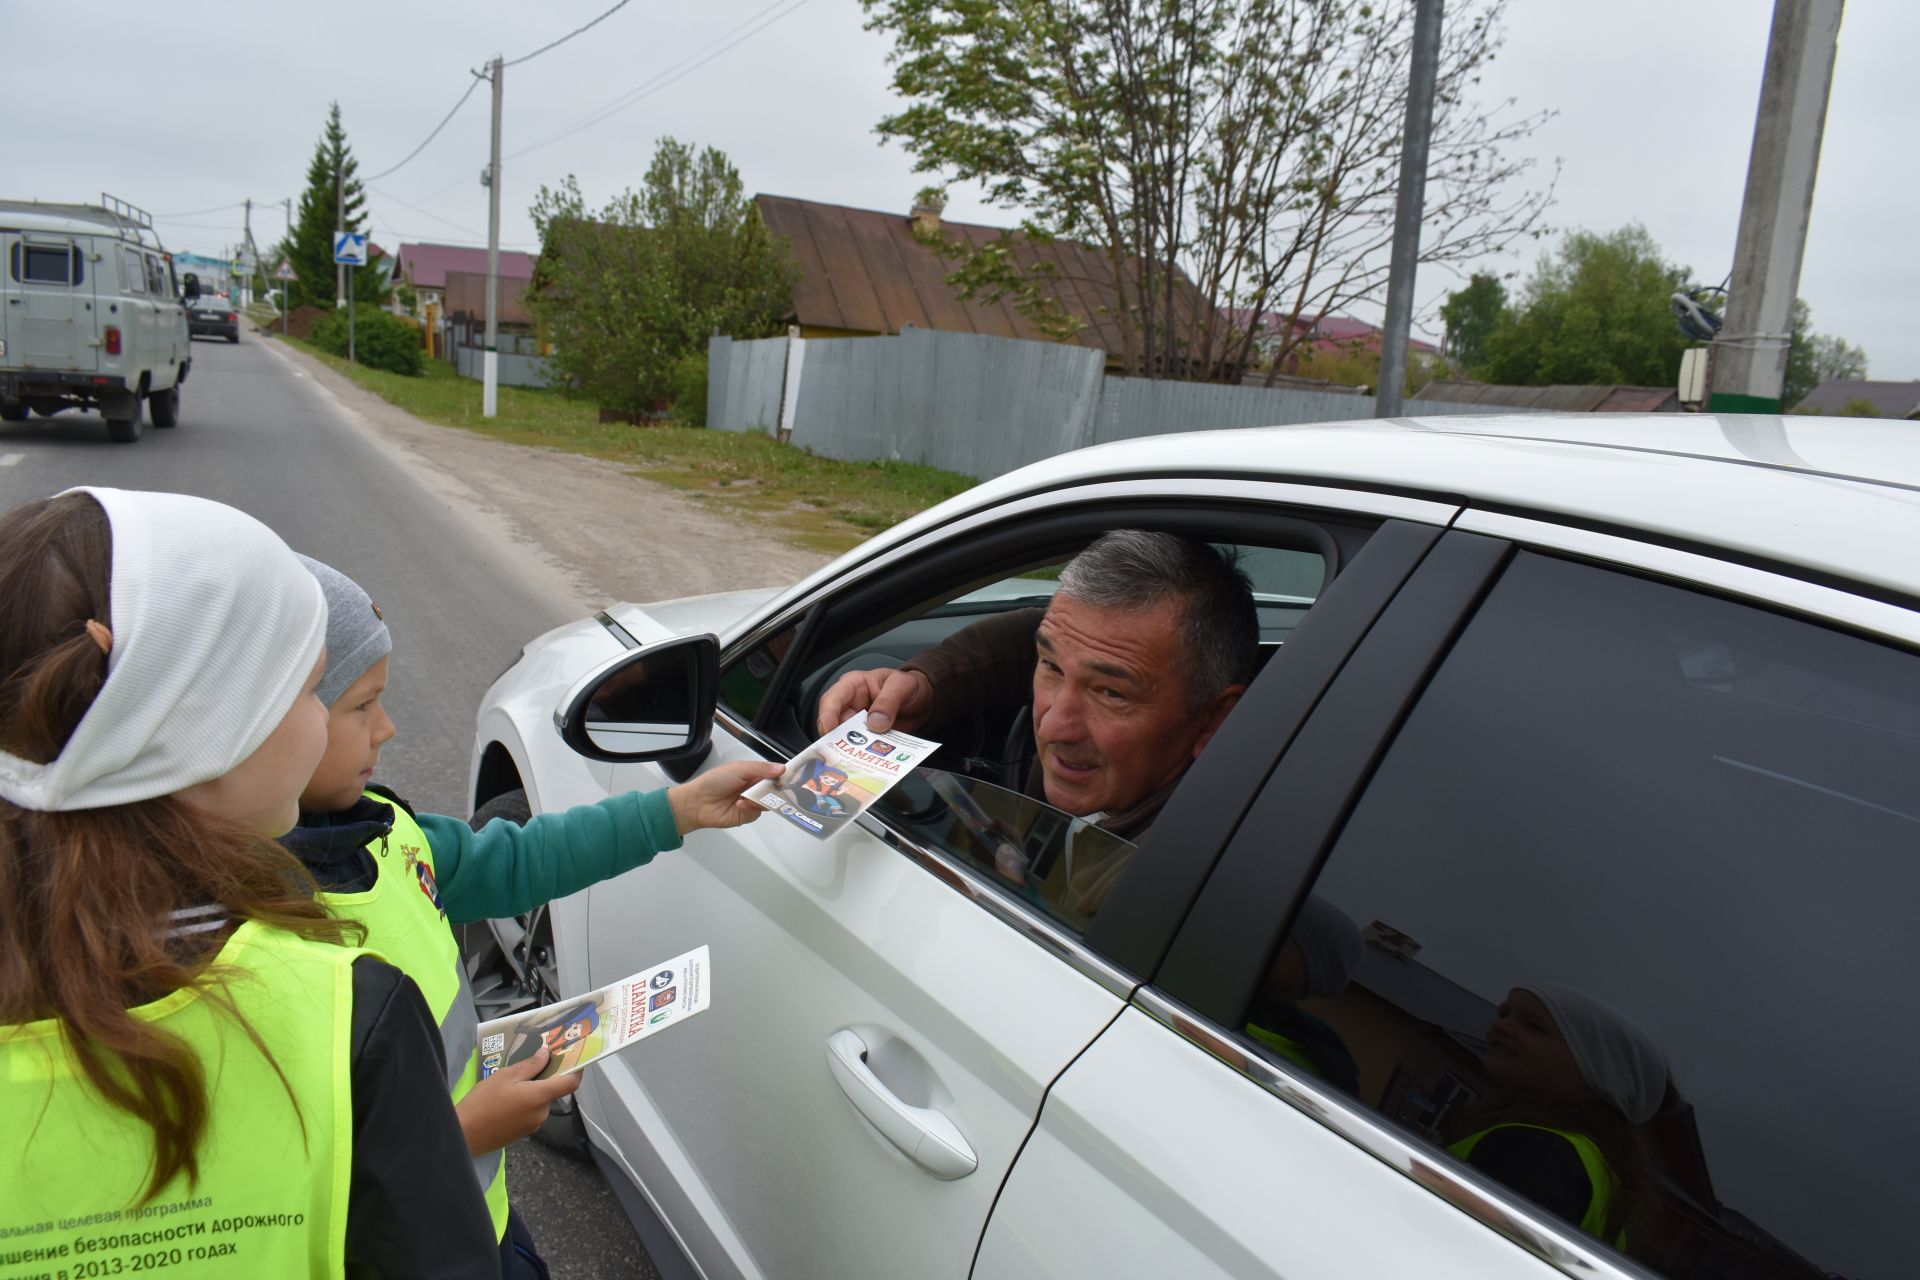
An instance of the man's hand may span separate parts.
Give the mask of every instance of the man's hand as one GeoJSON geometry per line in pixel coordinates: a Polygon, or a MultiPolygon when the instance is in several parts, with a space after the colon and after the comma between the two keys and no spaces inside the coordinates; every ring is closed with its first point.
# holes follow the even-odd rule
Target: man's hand
{"type": "Polygon", "coordinates": [[[669,788],[667,795],[677,828],[682,837],[700,828],[729,828],[753,821],[764,811],[757,803],[741,798],[741,793],[759,781],[780,777],[785,765],[775,762],[748,760],[724,763],[685,783],[669,788]]]}
{"type": "Polygon", "coordinates": [[[861,708],[868,710],[868,727],[877,734],[895,730],[912,733],[919,728],[933,708],[933,688],[930,680],[923,672],[884,668],[846,673],[823,695],[819,703],[816,733],[824,733],[840,724],[861,708]]]}
{"type": "Polygon", "coordinates": [[[471,1154],[477,1156],[500,1149],[535,1132],[548,1117],[551,1102],[576,1090],[581,1082],[581,1072],[564,1073],[545,1080],[532,1079],[546,1066],[551,1054],[543,1045],[532,1058],[504,1068],[479,1082],[456,1104],[456,1113],[471,1154]]]}

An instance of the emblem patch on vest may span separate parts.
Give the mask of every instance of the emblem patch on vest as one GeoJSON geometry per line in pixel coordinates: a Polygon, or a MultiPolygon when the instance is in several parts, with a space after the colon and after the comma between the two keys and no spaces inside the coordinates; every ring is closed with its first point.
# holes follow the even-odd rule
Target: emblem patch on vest
{"type": "Polygon", "coordinates": [[[420,850],[411,846],[403,846],[407,868],[413,873],[422,891],[443,918],[445,914],[432,866],[420,857],[420,850]]]}

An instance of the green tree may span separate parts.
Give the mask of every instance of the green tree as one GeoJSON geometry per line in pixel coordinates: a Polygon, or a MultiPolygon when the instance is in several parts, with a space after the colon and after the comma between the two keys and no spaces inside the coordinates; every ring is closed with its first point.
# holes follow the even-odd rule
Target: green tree
{"type": "Polygon", "coordinates": [[[1834,379],[1861,379],[1868,375],[1868,361],[1865,351],[1836,336],[1823,335],[1812,332],[1810,307],[1803,300],[1796,299],[1793,311],[1790,344],[1782,399],[1783,407],[1790,410],[1822,383],[1834,379]]]}
{"type": "MultiPolygon", "coordinates": [[[[556,347],[555,364],[568,382],[605,407],[647,412],[689,399],[693,385],[705,386],[700,370],[710,334],[752,339],[777,332],[791,309],[791,292],[797,276],[788,245],[771,234],[746,196],[738,173],[722,152],[710,147],[701,151],[668,137],[661,140],[639,190],[622,192],[591,217],[577,180],[571,174],[557,190],[541,187],[530,213],[542,240],[542,254],[527,304],[556,347]]],[[[696,406],[681,403],[682,416],[696,417],[696,406]]]]}
{"type": "MultiPolygon", "coordinates": [[[[917,170],[982,185],[990,203],[1025,215],[1019,231],[967,249],[953,280],[966,290],[1031,305],[1051,268],[1027,241],[1066,238],[1100,247],[1115,304],[1109,314],[1067,317],[1114,328],[1126,369],[1151,376],[1218,380],[1254,363],[1255,333],[1232,329],[1222,308],[1282,316],[1277,369],[1305,330],[1285,320],[1339,311],[1384,291],[1402,147],[1414,6],[1404,0],[1076,0],[997,4],[974,0],[862,0],[869,26],[892,39],[893,86],[907,104],[878,127],[913,154],[917,170]],[[1194,307],[1178,283],[1182,273],[1215,307],[1194,307]]],[[[1478,77],[1500,46],[1504,0],[1460,0],[1449,8],[1439,67],[1421,251],[1422,262],[1466,262],[1538,233],[1551,190],[1517,191],[1532,162],[1505,154],[1547,117],[1487,108],[1475,99],[1478,77]]]]}
{"type": "Polygon", "coordinates": [[[1671,295],[1685,286],[1691,272],[1664,261],[1649,234],[1637,224],[1603,235],[1585,231],[1569,232],[1555,254],[1543,259],[1522,289],[1517,305],[1506,310],[1486,341],[1486,360],[1478,375],[1492,382],[1511,385],[1585,384],[1676,385],[1682,353],[1694,343],[1679,331],[1671,312],[1671,295]]]}
{"type": "MultiPolygon", "coordinates": [[[[294,305],[334,306],[337,300],[333,239],[336,230],[366,231],[367,223],[365,192],[357,174],[357,161],[348,145],[337,101],[330,105],[328,118],[309,166],[307,185],[298,202],[294,228],[284,250],[298,277],[290,287],[294,305]],[[344,222],[339,201],[342,183],[345,189],[344,222]]],[[[390,285],[383,273],[375,270],[358,270],[353,289],[356,302],[384,306],[391,294],[390,285]]]]}
{"type": "Polygon", "coordinates": [[[1486,341],[1496,326],[1507,304],[1507,290],[1498,276],[1475,272],[1466,287],[1450,294],[1440,311],[1445,325],[1445,354],[1458,365],[1469,370],[1478,367],[1484,361],[1486,341]]]}

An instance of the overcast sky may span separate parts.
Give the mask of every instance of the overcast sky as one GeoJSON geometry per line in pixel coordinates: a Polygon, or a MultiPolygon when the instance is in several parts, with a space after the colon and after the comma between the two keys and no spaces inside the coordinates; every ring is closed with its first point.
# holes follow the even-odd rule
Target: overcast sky
{"type": "MultiPolygon", "coordinates": [[[[255,239],[268,247],[284,229],[281,199],[298,194],[330,101],[337,99],[363,176],[398,164],[446,113],[483,60],[524,55],[606,9],[612,0],[554,0],[544,5],[471,0],[457,7],[342,0],[301,8],[195,0],[154,0],[132,21],[125,6],[101,0],[0,1],[8,38],[9,126],[0,132],[5,195],[78,199],[106,190],[160,214],[168,246],[218,254],[240,234],[241,199],[255,199],[255,239]]],[[[594,30],[505,74],[503,243],[536,249],[526,211],[538,186],[577,173],[592,203],[638,181],[659,135],[722,147],[738,164],[748,189],[904,212],[921,183],[901,149],[879,144],[872,125],[893,107],[884,40],[864,31],[856,0],[635,0],[594,30]],[[657,87],[606,119],[549,142],[650,81],[657,87]]],[[[1606,230],[1640,220],[1668,256],[1715,285],[1729,272],[1772,4],[1762,0],[1511,1],[1507,47],[1482,84],[1487,97],[1560,112],[1528,146],[1546,170],[1563,161],[1553,225],[1606,230]]],[[[1909,235],[1920,207],[1920,99],[1911,82],[1920,8],[1908,0],[1852,0],[1847,6],[1800,294],[1812,305],[1815,328],[1864,346],[1876,378],[1920,378],[1920,326],[1910,316],[1920,269],[1909,235]]],[[[487,93],[483,85],[419,158],[370,185],[375,239],[484,243],[488,205],[477,179],[488,145],[487,93]]],[[[948,216],[991,223],[1015,220],[957,189],[948,216]]],[[[1459,280],[1431,270],[1419,280],[1422,317],[1459,280]]],[[[1525,274],[1535,252],[1491,265],[1525,274]]]]}

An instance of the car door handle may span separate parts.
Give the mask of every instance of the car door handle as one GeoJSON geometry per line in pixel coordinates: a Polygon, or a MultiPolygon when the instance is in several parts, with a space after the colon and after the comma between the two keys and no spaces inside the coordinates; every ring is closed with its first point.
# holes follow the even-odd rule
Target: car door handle
{"type": "Polygon", "coordinates": [[[978,1167],[977,1157],[954,1123],[940,1111],[908,1105],[883,1084],[866,1063],[867,1045],[852,1029],[840,1029],[827,1041],[827,1060],[837,1084],[866,1120],[916,1164],[942,1180],[954,1180],[970,1174],[978,1167]]]}

